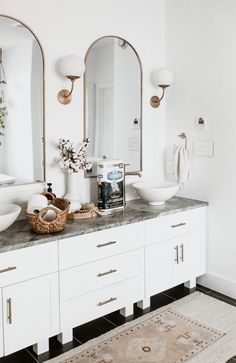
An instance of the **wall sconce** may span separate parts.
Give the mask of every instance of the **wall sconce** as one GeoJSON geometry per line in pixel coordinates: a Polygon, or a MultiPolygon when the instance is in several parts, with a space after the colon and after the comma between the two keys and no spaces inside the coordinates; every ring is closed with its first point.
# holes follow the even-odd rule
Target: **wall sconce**
{"type": "Polygon", "coordinates": [[[161,100],[164,98],[166,88],[173,84],[173,74],[171,70],[167,68],[161,68],[159,69],[154,71],[152,75],[152,79],[155,86],[158,86],[162,88],[162,93],[161,97],[156,96],[156,95],[151,97],[150,102],[150,103],[153,108],[158,108],[160,105],[161,100]]]}
{"type": "Polygon", "coordinates": [[[65,77],[71,81],[71,88],[70,90],[64,89],[58,92],[57,98],[60,103],[65,105],[70,103],[71,102],[74,85],[75,81],[81,77],[85,71],[85,66],[84,61],[78,56],[74,55],[70,55],[61,59],[59,65],[60,73],[65,77]]]}

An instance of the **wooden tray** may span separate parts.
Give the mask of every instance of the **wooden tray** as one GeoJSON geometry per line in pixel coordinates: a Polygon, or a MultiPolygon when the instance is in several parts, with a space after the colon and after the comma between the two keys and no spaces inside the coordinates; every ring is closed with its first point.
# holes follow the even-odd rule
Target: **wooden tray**
{"type": "Polygon", "coordinates": [[[79,212],[72,213],[70,213],[67,215],[67,219],[70,220],[77,220],[89,218],[93,217],[97,217],[98,215],[97,213],[93,211],[83,212],[77,211],[79,212]]]}

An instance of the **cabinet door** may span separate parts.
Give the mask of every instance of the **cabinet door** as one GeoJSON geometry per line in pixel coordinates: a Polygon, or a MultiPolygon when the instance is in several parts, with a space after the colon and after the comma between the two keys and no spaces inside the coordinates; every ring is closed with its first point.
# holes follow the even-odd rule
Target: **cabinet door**
{"type": "Polygon", "coordinates": [[[57,274],[55,273],[13,285],[3,288],[3,307],[4,341],[5,355],[9,354],[33,344],[39,342],[59,333],[59,313],[58,280],[57,274]]]}
{"type": "Polygon", "coordinates": [[[145,249],[145,284],[146,298],[172,287],[185,282],[191,279],[199,276],[205,273],[205,230],[199,230],[185,235],[148,246],[145,249]]]}
{"type": "Polygon", "coordinates": [[[205,230],[201,230],[176,238],[172,243],[172,250],[173,272],[173,285],[179,284],[201,275],[205,273],[205,230]]]}
{"type": "Polygon", "coordinates": [[[172,246],[173,246],[172,241],[165,241],[160,243],[146,247],[145,252],[145,264],[146,272],[145,276],[146,296],[151,296],[167,289],[172,286],[172,258],[171,260],[172,246]]]}

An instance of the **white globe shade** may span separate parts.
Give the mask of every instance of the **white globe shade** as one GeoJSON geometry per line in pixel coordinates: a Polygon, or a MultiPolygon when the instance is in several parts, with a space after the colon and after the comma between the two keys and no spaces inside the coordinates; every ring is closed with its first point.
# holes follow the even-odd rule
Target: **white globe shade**
{"type": "Polygon", "coordinates": [[[153,82],[155,86],[166,85],[164,86],[169,86],[173,84],[173,72],[168,68],[162,68],[155,70],[153,73],[153,82]]]}
{"type": "Polygon", "coordinates": [[[74,76],[78,77],[82,76],[85,71],[85,65],[83,59],[78,56],[74,55],[70,55],[61,59],[59,65],[60,71],[62,75],[66,77],[69,76],[74,76]]]}

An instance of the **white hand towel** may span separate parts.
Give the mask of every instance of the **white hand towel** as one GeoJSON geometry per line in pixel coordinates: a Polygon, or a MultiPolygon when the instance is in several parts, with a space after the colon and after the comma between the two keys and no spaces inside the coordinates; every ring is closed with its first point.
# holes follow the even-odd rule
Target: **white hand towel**
{"type": "Polygon", "coordinates": [[[176,146],[175,144],[174,151],[174,157],[175,173],[177,181],[180,185],[180,189],[183,190],[187,189],[189,186],[189,179],[190,169],[189,154],[188,149],[181,145],[176,146]]]}
{"type": "Polygon", "coordinates": [[[180,146],[178,145],[174,145],[173,148],[173,161],[174,175],[176,182],[179,182],[179,152],[180,146]]]}

